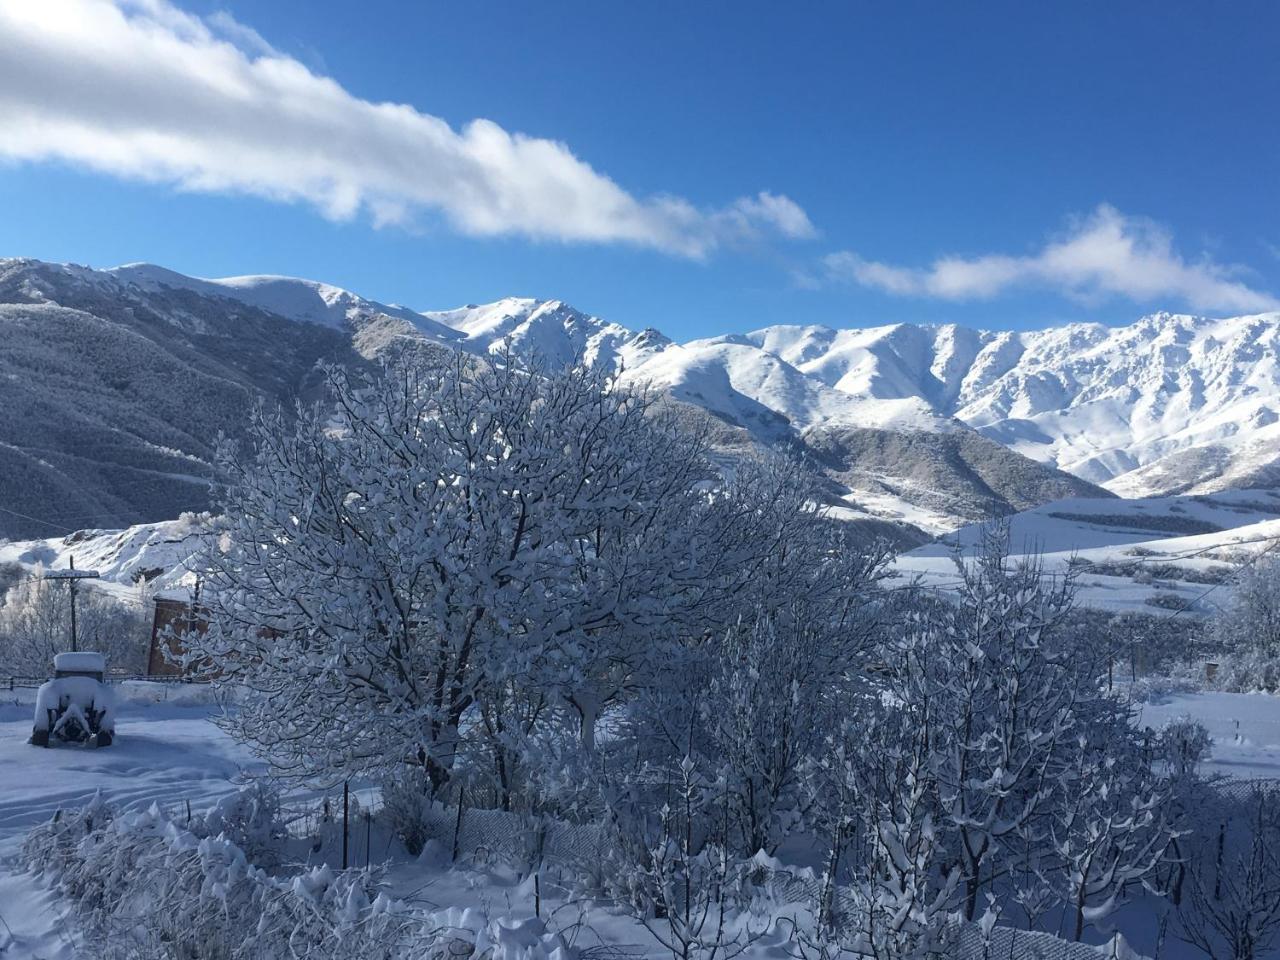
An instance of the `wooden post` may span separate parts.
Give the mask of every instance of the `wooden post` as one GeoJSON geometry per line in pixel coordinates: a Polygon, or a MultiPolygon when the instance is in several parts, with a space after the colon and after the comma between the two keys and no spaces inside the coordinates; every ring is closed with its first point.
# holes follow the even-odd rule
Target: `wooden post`
{"type": "Polygon", "coordinates": [[[91,570],[77,570],[74,565],[74,556],[69,556],[69,567],[65,570],[50,570],[45,573],[43,579],[69,581],[70,599],[70,642],[71,652],[78,652],[77,592],[78,581],[82,579],[95,579],[99,577],[99,572],[91,570]]]}
{"type": "Polygon", "coordinates": [[[452,860],[456,863],[459,853],[459,837],[463,814],[464,792],[464,787],[460,782],[458,797],[458,806],[453,839],[452,856],[452,860]]]}
{"type": "MultiPolygon", "coordinates": [[[[76,599],[76,581],[73,577],[69,582],[70,591],[71,615],[70,623],[71,639],[71,652],[77,652],[77,622],[76,599]]],[[[69,569],[74,571],[74,556],[69,554],[69,569]]]]}
{"type": "Polygon", "coordinates": [[[343,835],[342,858],[342,870],[348,869],[348,848],[349,826],[349,781],[344,781],[343,804],[343,835]]]}

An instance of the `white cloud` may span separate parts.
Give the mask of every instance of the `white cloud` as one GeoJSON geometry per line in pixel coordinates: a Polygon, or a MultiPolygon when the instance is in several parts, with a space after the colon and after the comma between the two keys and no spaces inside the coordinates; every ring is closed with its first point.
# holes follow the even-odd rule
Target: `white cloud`
{"type": "Polygon", "coordinates": [[[756,230],[758,226],[771,226],[783,236],[792,239],[809,239],[817,236],[817,232],[804,210],[787,197],[762,191],[755,198],[740,198],[727,211],[728,218],[736,222],[741,229],[748,232],[756,230]]]}
{"type": "Polygon", "coordinates": [[[1047,243],[1038,253],[1025,256],[989,255],[970,258],[942,257],[925,268],[902,267],[868,260],[846,250],[828,255],[824,261],[829,276],[901,296],[927,297],[953,301],[989,299],[1017,287],[1049,288],[1088,303],[1116,295],[1140,302],[1178,301],[1198,310],[1259,311],[1280,309],[1280,300],[1239,280],[1242,270],[1203,259],[1189,263],[1175,251],[1170,233],[1149,220],[1127,216],[1104,204],[1091,215],[1075,223],[1065,236],[1047,243]]]}
{"type": "Polygon", "coordinates": [[[709,211],[676,196],[637,198],[579,158],[564,143],[512,133],[483,118],[456,130],[443,120],[402,104],[364,100],[278,51],[253,30],[220,13],[204,20],[160,0],[0,0],[0,158],[24,161],[60,160],[123,178],[170,184],[189,190],[248,194],[278,201],[311,203],[332,219],[348,219],[366,211],[379,224],[406,223],[422,212],[439,213],[463,233],[480,236],[513,235],[570,242],[629,243],[698,259],[723,246],[775,235],[795,239],[814,235],[804,211],[786,197],[764,192],[709,211]]]}

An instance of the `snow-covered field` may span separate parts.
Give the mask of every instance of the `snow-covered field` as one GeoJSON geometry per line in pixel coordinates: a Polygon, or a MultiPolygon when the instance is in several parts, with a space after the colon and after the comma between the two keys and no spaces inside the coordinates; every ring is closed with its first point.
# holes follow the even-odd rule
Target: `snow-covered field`
{"type": "Polygon", "coordinates": [[[1203,724],[1212,738],[1211,757],[1201,770],[1208,775],[1223,775],[1241,779],[1280,779],[1280,696],[1264,694],[1241,694],[1208,691],[1170,695],[1141,706],[1138,723],[1158,729],[1171,720],[1189,716],[1203,724]]]}
{"type": "MultiPolygon", "coordinates": [[[[1268,490],[1238,490],[1200,496],[1115,500],[1075,499],[1058,501],[1016,514],[1010,520],[1010,548],[1015,555],[1042,554],[1046,574],[1064,574],[1075,563],[1079,577],[1079,603],[1115,610],[1173,611],[1185,606],[1189,612],[1209,612],[1222,590],[1219,583],[1240,563],[1280,543],[1280,493],[1268,490]]],[[[975,523],[899,557],[894,568],[906,577],[918,576],[924,585],[945,590],[959,581],[952,557],[955,547],[971,554],[987,526],[975,523]]]]}

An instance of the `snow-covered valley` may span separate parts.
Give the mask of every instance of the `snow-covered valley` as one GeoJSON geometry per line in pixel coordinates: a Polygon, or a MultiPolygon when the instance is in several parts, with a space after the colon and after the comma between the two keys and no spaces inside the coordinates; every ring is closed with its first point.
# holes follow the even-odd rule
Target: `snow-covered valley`
{"type": "MultiPolygon", "coordinates": [[[[1076,578],[1079,603],[1111,611],[1143,611],[1164,616],[1186,614],[1201,616],[1210,614],[1231,594],[1229,581],[1239,567],[1280,544],[1280,490],[1237,490],[1205,495],[1111,500],[1082,499],[1057,501],[1013,515],[1007,522],[1013,555],[1041,561],[1046,575],[1061,577],[1071,573],[1076,578]]],[[[905,578],[917,577],[927,587],[946,591],[958,583],[955,556],[973,556],[990,524],[973,524],[900,556],[894,567],[905,578]]]]}

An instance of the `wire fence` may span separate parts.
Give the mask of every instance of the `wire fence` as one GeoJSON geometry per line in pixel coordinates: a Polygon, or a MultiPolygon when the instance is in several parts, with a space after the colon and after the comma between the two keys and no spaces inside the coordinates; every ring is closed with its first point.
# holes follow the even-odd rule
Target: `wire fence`
{"type": "MultiPolygon", "coordinates": [[[[189,684],[204,683],[208,681],[187,676],[169,675],[114,675],[109,673],[106,677],[106,683],[114,684],[140,681],[165,684],[189,684]]],[[[13,692],[19,689],[38,688],[50,679],[50,676],[0,675],[0,688],[13,692]]]]}

